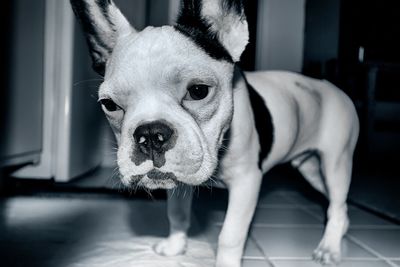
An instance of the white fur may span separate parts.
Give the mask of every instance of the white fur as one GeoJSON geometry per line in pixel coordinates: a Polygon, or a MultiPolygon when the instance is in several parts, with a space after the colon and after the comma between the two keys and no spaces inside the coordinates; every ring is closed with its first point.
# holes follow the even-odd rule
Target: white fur
{"type": "MultiPolygon", "coordinates": [[[[134,183],[147,188],[174,188],[177,181],[190,185],[197,185],[209,179],[218,163],[218,150],[225,132],[230,129],[230,143],[221,161],[218,175],[228,187],[230,194],[227,213],[219,239],[216,267],[240,267],[242,254],[248,231],[256,206],[263,174],[276,165],[283,162],[291,162],[315,188],[329,196],[328,221],[323,238],[314,253],[314,258],[324,264],[340,261],[340,243],[348,227],[346,199],[351,177],[352,157],[359,130],[358,119],[353,105],[346,95],[329,82],[312,79],[293,73],[273,72],[246,73],[247,79],[264,100],[272,116],[274,138],[270,153],[262,163],[262,169],[258,169],[258,158],[260,146],[247,89],[243,79],[230,63],[213,59],[187,37],[168,26],[157,28],[149,27],[139,33],[128,29],[128,23],[113,4],[108,8],[119,33],[117,37],[107,35],[109,25],[104,25],[104,18],[96,7],[92,8],[93,19],[104,34],[104,38],[109,38],[113,48],[112,54],[107,56],[106,78],[99,91],[99,98],[111,98],[122,110],[110,112],[104,110],[118,141],[118,163],[123,182],[127,185],[134,183]],[[178,181],[171,180],[154,181],[145,175],[155,167],[150,159],[136,165],[134,152],[136,145],[133,134],[138,125],[156,120],[165,120],[176,130],[177,137],[175,146],[165,153],[166,163],[159,170],[163,172],[173,172],[178,181]],[[210,89],[208,96],[200,101],[185,101],[188,86],[194,83],[207,84],[210,89]],[[307,151],[316,151],[321,160],[305,157],[307,151]]],[[[204,0],[202,12],[234,60],[238,61],[248,41],[247,23],[244,17],[222,10],[220,1],[204,0]]],[[[170,237],[155,246],[156,252],[163,255],[175,255],[185,252],[187,240],[186,234],[190,223],[191,190],[183,199],[169,190],[168,205],[168,214],[170,222],[170,237]]]]}
{"type": "MultiPolygon", "coordinates": [[[[326,184],[330,201],[328,213],[328,221],[323,239],[314,253],[314,258],[323,263],[337,263],[340,259],[340,242],[348,226],[346,200],[351,174],[352,155],[357,140],[359,129],[358,119],[353,104],[345,94],[328,82],[311,79],[294,73],[278,72],[246,73],[249,81],[264,99],[272,115],[274,128],[274,142],[270,154],[262,165],[264,173],[277,164],[293,160],[304,151],[317,150],[322,158],[321,166],[314,166],[322,169],[326,177],[319,176],[320,181],[312,181],[316,178],[314,170],[301,169],[304,176],[313,185],[317,184],[317,189],[322,190],[318,185],[326,184]],[[304,88],[299,88],[296,83],[300,84],[304,88]]],[[[217,266],[240,266],[240,252],[244,244],[248,227],[257,202],[256,198],[251,197],[257,195],[260,184],[261,176],[254,163],[258,151],[257,140],[254,136],[254,125],[250,127],[242,124],[251,116],[248,100],[242,96],[245,89],[235,89],[235,110],[232,127],[233,134],[237,130],[240,134],[234,134],[230,148],[224,160],[221,176],[229,187],[231,196],[225,221],[220,237],[217,261],[217,266]],[[242,132],[247,127],[251,129],[247,132],[242,132]]]]}
{"type": "Polygon", "coordinates": [[[136,33],[135,29],[132,27],[128,21],[122,14],[112,1],[110,5],[107,6],[107,18],[95,0],[82,0],[86,3],[90,19],[92,20],[95,31],[96,37],[100,39],[100,44],[94,36],[88,36],[88,39],[91,44],[93,49],[97,51],[93,56],[96,57],[96,60],[106,62],[110,55],[108,49],[112,49],[115,45],[117,39],[122,38],[127,35],[136,33]]]}
{"type": "Polygon", "coordinates": [[[241,17],[235,13],[227,13],[223,10],[221,1],[209,0],[203,0],[202,13],[212,26],[212,30],[218,33],[219,40],[231,55],[234,62],[238,62],[240,59],[240,57],[248,43],[249,38],[248,25],[244,15],[241,17]]]}
{"type": "MultiPolygon", "coordinates": [[[[255,88],[267,104],[272,116],[274,125],[274,141],[270,155],[262,164],[264,173],[277,164],[288,161],[295,161],[302,151],[318,150],[322,158],[321,166],[314,166],[322,169],[326,177],[315,177],[315,169],[300,169],[304,176],[313,185],[317,184],[317,189],[323,191],[318,185],[326,183],[330,204],[328,212],[328,221],[324,235],[313,255],[316,260],[324,264],[337,263],[340,259],[340,242],[348,227],[348,223],[346,200],[351,175],[352,155],[357,140],[359,129],[358,119],[353,105],[347,96],[337,88],[328,82],[311,79],[297,74],[284,72],[263,72],[259,73],[247,73],[248,80],[255,88]],[[297,82],[303,88],[296,86],[297,82]],[[311,179],[321,179],[315,182],[311,179]]],[[[239,267],[244,244],[247,237],[247,233],[257,202],[257,198],[261,182],[262,174],[257,168],[258,152],[259,146],[251,109],[244,82],[239,80],[234,91],[234,101],[235,105],[233,121],[231,125],[232,139],[228,150],[221,163],[222,168],[219,177],[227,184],[230,193],[228,209],[219,240],[216,266],[220,267],[235,266],[239,267]]],[[[303,164],[314,163],[314,158],[307,159],[303,164]]]]}
{"type": "MultiPolygon", "coordinates": [[[[171,27],[167,26],[160,28],[147,28],[142,32],[129,35],[117,42],[112,55],[108,63],[104,82],[100,87],[99,98],[112,98],[124,111],[124,115],[106,113],[119,140],[118,163],[125,184],[131,184],[137,175],[144,175],[153,168],[152,161],[145,161],[137,167],[131,160],[134,145],[133,133],[137,126],[144,123],[159,120],[166,120],[176,128],[178,133],[178,137],[175,147],[165,153],[166,164],[158,170],[174,173],[179,181],[189,184],[197,185],[207,180],[211,175],[216,166],[219,142],[230,121],[232,106],[232,99],[230,83],[233,67],[230,63],[217,61],[207,56],[204,51],[194,45],[189,39],[185,39],[171,27]],[[201,101],[192,101],[184,103],[184,109],[181,101],[186,92],[188,85],[192,80],[210,85],[210,92],[208,97],[201,101]],[[199,120],[195,120],[190,112],[195,112],[199,120]]],[[[173,183],[166,185],[156,184],[145,176],[138,184],[151,188],[161,187],[170,188],[173,183]]]]}

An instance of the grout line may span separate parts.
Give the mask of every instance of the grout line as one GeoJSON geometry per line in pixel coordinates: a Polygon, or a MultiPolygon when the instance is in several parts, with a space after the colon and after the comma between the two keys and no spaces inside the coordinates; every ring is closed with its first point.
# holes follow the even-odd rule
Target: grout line
{"type": "MultiPolygon", "coordinates": [[[[387,259],[382,255],[371,248],[365,244],[349,234],[346,234],[345,237],[349,240],[365,250],[373,255],[379,259],[385,262],[392,267],[398,267],[396,264],[391,261],[387,259]]],[[[319,220],[321,220],[321,217],[317,214],[307,209],[300,207],[304,212],[306,212],[315,218],[319,220]]],[[[283,197],[285,197],[290,200],[294,202],[296,202],[288,196],[283,195],[283,197]]],[[[295,203],[294,203],[294,205],[298,205],[295,203]]]]}
{"type": "MultiPolygon", "coordinates": [[[[363,211],[368,213],[379,218],[389,221],[392,224],[366,225],[356,225],[352,224],[350,225],[350,229],[400,229],[400,225],[396,222],[376,212],[371,209],[366,208],[356,204],[348,199],[348,203],[349,209],[354,208],[357,210],[363,211]]],[[[290,196],[287,195],[281,192],[281,196],[287,200],[288,200],[293,203],[294,207],[298,208],[311,215],[321,221],[324,221],[324,218],[323,218],[316,213],[316,210],[313,211],[313,207],[312,204],[308,205],[301,204],[297,204],[295,200],[290,196]]]]}
{"type": "Polygon", "coordinates": [[[365,244],[361,241],[355,237],[349,234],[346,234],[347,239],[351,240],[352,242],[356,244],[360,247],[367,251],[381,260],[385,261],[387,264],[393,267],[398,267],[398,265],[393,262],[389,259],[383,256],[383,255],[376,251],[372,248],[365,244]]]}
{"type": "Polygon", "coordinates": [[[264,261],[267,260],[263,257],[259,256],[243,256],[242,259],[245,260],[260,260],[264,261]]]}
{"type": "MultiPolygon", "coordinates": [[[[349,229],[368,229],[372,230],[377,229],[394,229],[392,230],[400,229],[400,225],[396,224],[383,224],[375,225],[377,224],[369,225],[364,225],[350,224],[349,229]]],[[[294,203],[295,207],[297,207],[322,222],[324,222],[324,218],[323,218],[317,213],[311,209],[306,206],[294,203]]],[[[294,202],[296,201],[289,196],[283,196],[285,197],[289,200],[294,202]]],[[[359,210],[363,210],[364,209],[356,208],[359,210]]],[[[371,214],[375,216],[377,215],[373,214],[371,214]]]]}
{"type": "Polygon", "coordinates": [[[400,228],[399,226],[391,225],[353,225],[351,224],[349,229],[359,229],[364,230],[362,229],[369,230],[399,230],[400,228]]]}
{"type": "Polygon", "coordinates": [[[296,203],[294,199],[289,196],[287,196],[283,194],[282,196],[293,203],[294,206],[297,207],[306,213],[310,215],[319,221],[323,224],[324,224],[324,220],[319,214],[314,212],[309,209],[308,209],[303,206],[296,203]]]}
{"type": "MultiPolygon", "coordinates": [[[[264,208],[277,209],[281,208],[284,209],[298,209],[303,211],[310,215],[319,221],[323,223],[324,219],[312,209],[317,206],[306,205],[298,204],[294,203],[292,204],[276,204],[278,205],[270,204],[261,204],[256,207],[262,209],[264,208]]],[[[384,229],[387,230],[395,230],[400,229],[400,226],[395,224],[385,225],[380,224],[378,225],[374,224],[370,225],[363,225],[351,224],[349,229],[357,229],[380,230],[384,229]]],[[[271,227],[280,228],[278,224],[253,223],[254,227],[271,227]]],[[[292,224],[286,225],[281,225],[281,228],[290,228],[301,227],[302,225],[292,224]]],[[[281,193],[284,198],[292,202],[296,202],[292,198],[281,193]]],[[[316,227],[316,225],[303,225],[305,228],[311,228],[316,227]]],[[[319,206],[318,210],[322,209],[319,206]]]]}
{"type": "MultiPolygon", "coordinates": [[[[319,228],[324,228],[324,226],[321,222],[321,224],[278,224],[258,223],[251,224],[255,227],[262,228],[283,228],[281,229],[290,228],[316,228],[321,229],[319,228]]],[[[399,227],[393,226],[389,226],[365,225],[351,225],[349,229],[352,230],[399,230],[399,227]]]]}
{"type": "Polygon", "coordinates": [[[319,221],[324,225],[324,220],[323,216],[320,216],[320,214],[310,210],[311,209],[307,209],[299,206],[300,209],[306,213],[310,215],[319,221]]]}
{"type": "MultiPolygon", "coordinates": [[[[314,228],[319,229],[324,228],[324,225],[320,224],[277,224],[259,223],[252,223],[252,227],[263,228],[280,228],[284,229],[291,228],[314,228]]],[[[223,226],[223,222],[213,222],[212,224],[219,227],[223,226]]]]}
{"type": "Polygon", "coordinates": [[[257,209],[298,209],[292,204],[268,204],[260,203],[257,205],[257,209]]]}
{"type": "Polygon", "coordinates": [[[315,228],[320,229],[324,227],[323,225],[319,224],[277,224],[259,223],[252,223],[253,227],[266,228],[284,228],[282,229],[289,228],[315,228]]]}
{"type": "Polygon", "coordinates": [[[258,243],[251,233],[249,231],[248,238],[249,236],[249,240],[251,240],[254,244],[257,249],[260,253],[264,259],[265,261],[267,258],[267,257],[262,248],[258,243]]]}
{"type": "Polygon", "coordinates": [[[351,198],[349,198],[347,202],[351,205],[352,205],[363,211],[367,212],[380,218],[390,222],[391,223],[398,225],[400,225],[400,218],[397,218],[385,213],[380,211],[377,209],[372,207],[372,208],[367,205],[365,205],[356,201],[351,198]]]}
{"type": "MultiPolygon", "coordinates": [[[[295,203],[281,204],[273,204],[263,203],[259,203],[258,202],[257,207],[264,208],[287,208],[291,209],[296,208],[298,207],[294,207],[294,204],[298,205],[296,206],[301,206],[306,208],[310,208],[317,209],[323,207],[317,204],[299,204],[295,203]]],[[[293,201],[293,200],[286,199],[286,200],[293,201]]]]}
{"type": "MultiPolygon", "coordinates": [[[[360,257],[343,257],[342,259],[342,263],[344,261],[383,261],[382,259],[378,258],[360,257]]],[[[313,258],[311,257],[281,257],[277,256],[279,257],[271,257],[268,259],[273,260],[289,260],[294,261],[292,260],[307,261],[313,261],[313,258]]]]}
{"type": "Polygon", "coordinates": [[[293,261],[313,261],[312,257],[288,257],[284,256],[280,257],[278,256],[274,256],[276,257],[269,257],[270,260],[275,261],[280,261],[284,260],[293,261]]]}
{"type": "Polygon", "coordinates": [[[265,261],[271,266],[269,267],[275,267],[275,266],[271,260],[270,262],[270,260],[265,253],[261,246],[258,242],[249,231],[249,239],[253,241],[256,247],[262,255],[263,256],[265,261]]]}
{"type": "MultiPolygon", "coordinates": [[[[387,258],[382,255],[350,234],[346,234],[345,236],[349,241],[354,243],[360,247],[376,257],[375,259],[373,258],[344,258],[342,259],[353,261],[383,261],[392,267],[400,267],[395,263],[393,262],[393,258],[387,258]]],[[[285,193],[280,193],[281,196],[287,200],[293,203],[293,208],[297,208],[301,210],[310,215],[322,223],[324,223],[324,219],[317,213],[312,211],[310,206],[297,204],[295,200],[291,196],[287,196],[285,193]]],[[[400,228],[396,225],[361,225],[350,227],[350,229],[396,229],[400,228]]],[[[292,258],[288,257],[270,257],[269,260],[313,260],[309,257],[296,257],[292,258]]],[[[302,227],[299,225],[290,225],[284,226],[276,224],[275,225],[261,224],[253,224],[253,226],[264,227],[298,227],[302,227]]],[[[301,225],[304,227],[315,227],[319,225],[301,225]]],[[[255,239],[256,244],[258,244],[255,239]]]]}

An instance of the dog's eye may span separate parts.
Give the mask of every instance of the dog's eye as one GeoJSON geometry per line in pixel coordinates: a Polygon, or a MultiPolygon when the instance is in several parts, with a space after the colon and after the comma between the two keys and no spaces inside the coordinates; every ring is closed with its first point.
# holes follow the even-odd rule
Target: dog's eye
{"type": "Polygon", "coordinates": [[[104,106],[107,111],[111,112],[116,111],[121,109],[117,104],[110,99],[102,99],[98,101],[104,106]]]}
{"type": "Polygon", "coordinates": [[[209,92],[209,86],[202,84],[196,84],[188,87],[188,93],[185,97],[185,100],[200,100],[206,98],[209,92]]]}

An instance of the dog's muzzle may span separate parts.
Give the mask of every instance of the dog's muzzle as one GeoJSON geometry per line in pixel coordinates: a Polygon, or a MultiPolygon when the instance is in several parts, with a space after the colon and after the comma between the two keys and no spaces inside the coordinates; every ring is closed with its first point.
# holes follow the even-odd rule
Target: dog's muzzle
{"type": "Polygon", "coordinates": [[[141,164],[144,160],[149,160],[153,161],[154,167],[161,168],[165,163],[165,152],[174,147],[176,142],[177,136],[176,132],[167,122],[161,121],[153,121],[155,122],[146,123],[141,125],[137,127],[133,134],[136,150],[135,148],[132,157],[132,161],[137,165],[141,164]]]}

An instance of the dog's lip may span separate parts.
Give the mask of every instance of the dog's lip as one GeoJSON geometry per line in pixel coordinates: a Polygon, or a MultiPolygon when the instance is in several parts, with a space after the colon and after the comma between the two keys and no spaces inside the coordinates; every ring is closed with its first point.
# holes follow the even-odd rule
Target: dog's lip
{"type": "Polygon", "coordinates": [[[147,173],[147,177],[152,180],[170,180],[177,181],[177,178],[175,174],[171,172],[163,172],[155,168],[153,169],[147,173]]]}
{"type": "Polygon", "coordinates": [[[160,169],[153,168],[153,169],[144,174],[137,175],[133,175],[131,176],[131,180],[135,183],[136,183],[141,180],[146,176],[147,176],[147,178],[153,181],[162,181],[171,180],[175,182],[178,180],[175,174],[171,172],[165,172],[158,170],[160,169]]]}
{"type": "Polygon", "coordinates": [[[152,190],[155,189],[171,189],[175,187],[178,183],[177,177],[173,173],[169,172],[163,172],[157,169],[153,169],[144,175],[143,174],[140,180],[136,181],[136,184],[152,190]]]}

